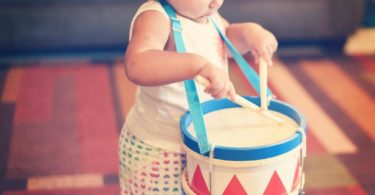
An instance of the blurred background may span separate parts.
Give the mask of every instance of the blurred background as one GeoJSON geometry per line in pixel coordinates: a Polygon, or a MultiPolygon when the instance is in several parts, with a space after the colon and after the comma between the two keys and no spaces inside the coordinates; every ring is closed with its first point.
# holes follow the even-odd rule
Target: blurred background
{"type": "MultiPolygon", "coordinates": [[[[127,79],[123,70],[123,55],[126,49],[131,19],[137,8],[144,1],[122,0],[0,0],[0,193],[5,195],[76,194],[119,194],[117,144],[119,132],[134,98],[135,86],[127,79]]],[[[231,22],[256,21],[274,33],[279,40],[280,46],[275,58],[275,66],[269,70],[269,85],[278,98],[296,106],[308,119],[308,156],[305,166],[306,179],[305,188],[306,194],[339,195],[358,195],[375,194],[375,0],[226,0],[220,12],[231,22]]],[[[230,69],[230,75],[239,93],[243,95],[256,95],[235,64],[230,69]]],[[[251,57],[247,55],[247,59],[251,62],[251,57]]]]}

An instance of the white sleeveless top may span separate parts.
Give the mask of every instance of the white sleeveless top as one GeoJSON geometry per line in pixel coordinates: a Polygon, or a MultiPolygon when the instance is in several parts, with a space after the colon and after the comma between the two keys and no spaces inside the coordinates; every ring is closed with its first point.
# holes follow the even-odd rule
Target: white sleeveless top
{"type": "MultiPolygon", "coordinates": [[[[182,152],[181,145],[181,135],[179,125],[180,119],[188,108],[187,100],[183,81],[166,85],[151,87],[138,86],[136,94],[136,101],[126,119],[126,126],[136,137],[153,146],[176,152],[182,152]]],[[[213,24],[210,22],[204,24],[195,22],[178,14],[177,16],[180,20],[182,27],[182,32],[183,38],[187,52],[199,54],[204,57],[216,66],[221,68],[227,71],[228,63],[224,44],[213,24]]],[[[169,20],[168,16],[158,1],[147,1],[139,8],[134,17],[130,29],[130,41],[134,20],[142,13],[146,11],[153,10],[163,13],[169,20]]],[[[196,84],[201,103],[202,102],[212,99],[210,95],[203,92],[204,87],[196,84]]],[[[219,14],[214,14],[212,17],[220,28],[224,28],[219,14]]]]}

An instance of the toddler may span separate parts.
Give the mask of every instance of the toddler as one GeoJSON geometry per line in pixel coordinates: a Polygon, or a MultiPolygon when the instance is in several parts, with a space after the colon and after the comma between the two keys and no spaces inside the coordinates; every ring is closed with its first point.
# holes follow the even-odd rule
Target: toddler
{"type": "Polygon", "coordinates": [[[236,48],[243,54],[249,52],[253,55],[256,63],[263,57],[269,65],[273,65],[271,59],[277,48],[277,41],[273,34],[255,23],[249,23],[229,24],[218,12],[224,0],[168,0],[168,2],[175,10],[182,26],[182,35],[187,53],[176,53],[170,20],[159,1],[149,0],[142,4],[134,16],[130,30],[130,39],[125,56],[125,68],[126,74],[130,80],[139,86],[136,93],[136,101],[127,117],[120,136],[119,152],[120,156],[120,178],[121,194],[182,194],[180,176],[181,172],[185,165],[185,155],[180,146],[181,142],[179,123],[181,117],[188,109],[187,100],[183,81],[188,80],[200,75],[207,79],[210,83],[206,88],[197,84],[197,91],[201,102],[216,98],[234,98],[235,92],[233,85],[229,78],[227,69],[229,56],[223,42],[212,21],[213,20],[226,35],[236,48]]]}

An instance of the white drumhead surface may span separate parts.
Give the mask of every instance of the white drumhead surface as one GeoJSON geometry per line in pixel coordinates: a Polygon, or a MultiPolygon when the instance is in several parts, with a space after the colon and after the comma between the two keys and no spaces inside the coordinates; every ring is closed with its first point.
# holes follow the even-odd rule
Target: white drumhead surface
{"type": "MultiPolygon", "coordinates": [[[[254,111],[243,108],[229,108],[205,114],[204,117],[209,143],[212,144],[231,147],[252,147],[273,144],[280,142],[291,137],[295,133],[299,126],[295,121],[283,114],[273,111],[268,111],[279,117],[283,120],[282,124],[279,124],[263,115],[258,111],[254,111]]],[[[188,130],[193,137],[197,137],[196,136],[192,122],[188,129],[188,130]]]]}

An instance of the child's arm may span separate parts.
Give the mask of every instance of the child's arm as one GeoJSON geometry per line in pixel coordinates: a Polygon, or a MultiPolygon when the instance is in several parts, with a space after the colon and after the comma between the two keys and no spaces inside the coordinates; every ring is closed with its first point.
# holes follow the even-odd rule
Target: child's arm
{"type": "Polygon", "coordinates": [[[157,11],[147,11],[138,16],[134,24],[131,41],[129,43],[125,56],[125,70],[128,77],[131,81],[139,85],[148,86],[155,86],[162,85],[194,78],[197,74],[201,75],[210,81],[210,86],[206,87],[206,92],[211,94],[214,98],[220,98],[226,96],[234,97],[235,92],[232,84],[229,79],[229,76],[222,70],[217,68],[205,59],[199,55],[190,53],[178,53],[174,51],[165,51],[170,33],[170,24],[167,18],[157,11]]]}
{"type": "Polygon", "coordinates": [[[270,32],[258,24],[254,23],[242,23],[230,24],[224,19],[223,19],[226,29],[226,35],[228,38],[234,45],[242,54],[246,53],[250,51],[254,58],[256,63],[258,63],[260,58],[265,59],[268,65],[272,66],[272,57],[277,48],[278,43],[274,35],[270,32]]]}

